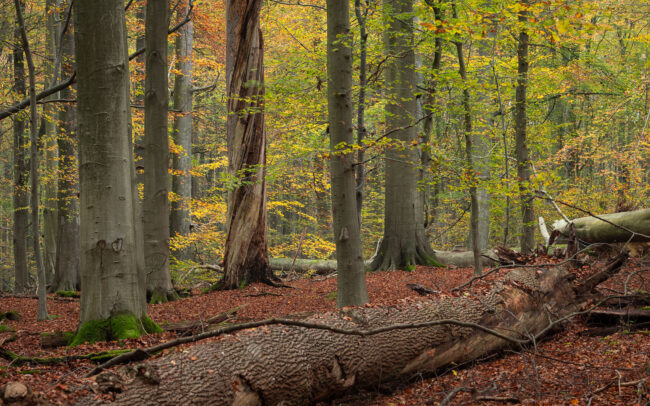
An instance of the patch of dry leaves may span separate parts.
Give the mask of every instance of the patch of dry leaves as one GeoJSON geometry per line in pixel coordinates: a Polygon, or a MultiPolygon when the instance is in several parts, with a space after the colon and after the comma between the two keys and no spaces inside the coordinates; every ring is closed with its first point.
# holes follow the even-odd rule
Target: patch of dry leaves
{"type": "MultiPolygon", "coordinates": [[[[482,362],[455,366],[435,376],[420,376],[398,386],[374,388],[337,400],[335,404],[360,405],[438,405],[453,389],[461,388],[448,404],[506,404],[517,399],[523,404],[553,405],[557,404],[626,405],[649,402],[648,398],[639,395],[637,386],[629,383],[645,379],[646,393],[650,392],[650,332],[617,333],[607,337],[590,337],[579,335],[587,327],[578,319],[569,322],[565,330],[548,338],[533,348],[511,350],[503,354],[492,356],[482,362]]],[[[245,304],[232,321],[239,322],[305,312],[335,311],[336,278],[314,278],[289,282],[290,288],[275,288],[257,284],[238,290],[197,295],[171,303],[148,306],[148,315],[158,323],[203,319],[245,304]]],[[[24,356],[41,357],[76,355],[112,349],[146,347],[176,338],[176,334],[171,332],[118,342],[99,343],[71,348],[41,349],[40,332],[71,331],[77,329],[79,301],[48,299],[48,311],[57,318],[43,322],[36,322],[37,306],[36,298],[0,297],[0,313],[16,309],[22,316],[22,320],[1,322],[16,331],[0,333],[0,343],[14,335],[17,339],[3,344],[4,348],[24,356]]],[[[63,364],[14,366],[0,358],[0,387],[9,381],[20,381],[32,389],[44,404],[67,404],[89,392],[91,381],[82,377],[95,365],[88,360],[74,360],[63,364]]],[[[400,302],[418,300],[419,295],[405,285],[419,284],[447,295],[464,294],[450,291],[472,278],[472,270],[418,267],[415,271],[378,272],[366,275],[371,306],[391,305],[400,302]]],[[[639,263],[631,262],[620,274],[605,284],[604,293],[620,292],[629,274],[639,269],[639,263]]],[[[628,289],[650,290],[650,273],[641,273],[630,278],[628,289]]],[[[472,294],[488,290],[491,281],[503,275],[504,270],[476,282],[471,289],[472,294]]],[[[592,273],[593,269],[586,267],[577,271],[584,275],[592,273]]],[[[538,262],[549,262],[547,257],[538,262]]]]}

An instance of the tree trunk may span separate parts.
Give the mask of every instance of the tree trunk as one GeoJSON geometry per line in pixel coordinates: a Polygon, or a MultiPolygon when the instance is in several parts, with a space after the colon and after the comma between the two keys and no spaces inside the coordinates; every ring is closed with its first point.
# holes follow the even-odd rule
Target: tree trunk
{"type": "MultiPolygon", "coordinates": [[[[45,175],[43,179],[44,198],[43,205],[44,262],[47,283],[54,281],[57,247],[57,188],[57,167],[58,155],[56,139],[56,110],[54,105],[46,103],[43,107],[43,113],[41,119],[41,125],[44,129],[43,146],[45,163],[45,175]]],[[[45,69],[45,87],[52,83],[55,75],[57,50],[59,49],[56,19],[55,0],[48,0],[46,4],[47,26],[47,34],[46,45],[48,62],[45,69]]]]}
{"type": "Polygon", "coordinates": [[[263,44],[259,13],[262,4],[262,0],[227,0],[227,36],[226,59],[228,107],[227,130],[229,165],[229,172],[237,184],[229,194],[227,222],[227,235],[224,252],[224,265],[225,273],[221,287],[229,289],[237,288],[244,284],[263,281],[267,282],[273,277],[268,262],[266,220],[265,166],[266,162],[266,141],[264,125],[264,83],[263,44]]]}
{"type": "Polygon", "coordinates": [[[134,206],[135,200],[133,153],[129,130],[129,76],[124,5],[121,0],[107,0],[100,2],[89,0],[78,0],[74,2],[75,42],[77,55],[80,180],[81,232],[81,297],[80,326],[73,344],[89,341],[137,337],[145,331],[154,329],[146,315],[144,281],[138,267],[134,206]]]}
{"type": "Polygon", "coordinates": [[[171,282],[169,267],[169,201],[168,197],[169,185],[168,97],[167,62],[168,0],[147,1],[145,16],[145,56],[146,60],[145,79],[145,143],[144,166],[144,246],[147,293],[151,295],[150,303],[160,303],[177,298],[171,282]]]}
{"type": "MultiPolygon", "coordinates": [[[[173,128],[173,139],[177,150],[172,156],[172,189],[175,199],[171,202],[170,225],[170,235],[175,236],[188,236],[190,232],[191,219],[190,215],[191,189],[191,162],[192,140],[192,68],[193,25],[191,21],[180,29],[176,41],[176,57],[177,61],[174,88],[174,108],[175,112],[173,128]]],[[[191,248],[187,246],[174,251],[174,256],[180,260],[186,260],[190,258],[191,248]]]]}
{"type": "Polygon", "coordinates": [[[361,226],[363,199],[363,190],[365,181],[364,166],[364,141],[367,131],[365,125],[365,113],[367,77],[367,42],[366,21],[368,9],[367,3],[362,12],[361,0],[355,0],[354,5],[355,15],[359,25],[359,34],[360,38],[359,51],[359,90],[357,106],[357,144],[359,148],[357,155],[357,163],[355,168],[356,178],[356,182],[355,191],[359,225],[361,226]]]}
{"type": "Polygon", "coordinates": [[[358,306],[368,302],[360,235],[360,213],[357,206],[359,197],[355,192],[354,150],[350,147],[354,146],[352,104],[352,37],[350,28],[348,0],[327,0],[327,37],[328,113],[331,162],[330,161],[333,225],[338,270],[337,293],[337,307],[358,306]]]}
{"type": "Polygon", "coordinates": [[[417,103],[414,93],[416,84],[413,24],[413,7],[412,0],[384,0],[384,9],[386,27],[384,37],[384,46],[387,57],[386,76],[387,97],[386,108],[386,122],[388,131],[394,131],[389,138],[391,145],[387,145],[385,164],[385,211],[383,240],[378,254],[370,268],[374,270],[405,268],[410,268],[418,264],[433,264],[433,254],[427,243],[417,231],[422,213],[416,213],[417,201],[417,165],[418,155],[414,143],[417,131],[415,122],[417,111],[417,103]]]}
{"type": "MultiPolygon", "coordinates": [[[[474,258],[474,275],[478,275],[482,274],[480,241],[479,234],[479,216],[480,218],[478,195],[476,183],[479,179],[475,179],[474,152],[476,151],[473,146],[474,136],[472,132],[472,116],[470,100],[470,94],[462,42],[455,40],[459,65],[459,71],[463,84],[463,91],[462,102],[464,121],[464,129],[466,161],[469,181],[470,181],[469,189],[471,205],[470,206],[470,229],[469,238],[474,258]]],[[[454,18],[458,18],[455,1],[452,5],[454,18]]]]}
{"type": "Polygon", "coordinates": [[[38,283],[38,314],[37,319],[40,321],[48,319],[46,303],[46,276],[42,256],[40,240],[41,233],[39,224],[40,216],[39,209],[40,201],[39,190],[40,186],[39,179],[38,123],[37,106],[35,68],[33,61],[22,11],[23,6],[21,0],[14,0],[17,19],[20,29],[21,39],[26,60],[28,65],[29,79],[30,115],[30,161],[31,183],[31,197],[30,201],[33,249],[38,283]]]}
{"type": "Polygon", "coordinates": [[[528,59],[528,53],[529,35],[526,28],[528,21],[528,0],[524,0],[520,3],[522,8],[518,14],[520,29],[517,47],[518,73],[515,102],[515,144],[517,163],[517,172],[521,202],[522,222],[522,234],[520,240],[521,253],[526,253],[535,248],[535,222],[533,206],[533,196],[528,184],[530,180],[531,173],[529,155],[527,143],[527,80],[529,64],[528,59]]]}
{"type": "MultiPolygon", "coordinates": [[[[57,139],[59,151],[58,171],[60,175],[58,179],[58,238],[55,273],[55,279],[53,285],[53,290],[78,290],[80,286],[80,271],[79,208],[78,193],[79,189],[78,180],[79,172],[76,145],[77,141],[76,130],[76,105],[64,102],[60,108],[59,117],[60,126],[57,139]]],[[[61,71],[61,77],[68,77],[74,72],[74,36],[71,25],[62,36],[61,51],[62,58],[61,71]]],[[[60,94],[63,99],[73,99],[75,92],[72,86],[61,90],[60,94]]]]}
{"type": "MultiPolygon", "coordinates": [[[[13,230],[13,246],[15,275],[14,280],[14,293],[22,293],[29,285],[29,273],[27,263],[28,205],[29,207],[28,177],[29,171],[27,165],[26,155],[25,122],[26,116],[21,114],[14,117],[13,125],[14,143],[14,154],[13,158],[14,174],[13,215],[14,219],[13,230]]],[[[25,73],[23,58],[23,50],[20,45],[20,29],[16,27],[14,33],[15,46],[13,52],[14,87],[18,99],[22,100],[26,94],[25,73]]]]}
{"type": "MultiPolygon", "coordinates": [[[[451,365],[462,364],[515,345],[527,343],[532,334],[538,339],[547,332],[551,323],[578,310],[586,293],[620,267],[622,258],[613,263],[599,278],[591,278],[574,288],[571,279],[575,276],[563,268],[551,268],[542,272],[531,268],[516,269],[505,276],[503,282],[495,283],[488,293],[421,301],[395,306],[346,309],[336,313],[319,314],[303,320],[281,320],[287,325],[274,325],[248,330],[235,336],[192,347],[152,361],[138,368],[160,378],[153,385],[150,379],[138,378],[128,384],[125,393],[116,394],[115,405],[138,404],[176,405],[186,403],[220,405],[251,405],[312,404],[335,397],[352,388],[375,388],[382,382],[410,379],[422,373],[431,373],[451,365]]],[[[85,404],[95,403],[93,395],[80,403],[85,404]]]]}
{"type": "MultiPolygon", "coordinates": [[[[614,243],[635,242],[645,242],[650,241],[650,208],[634,211],[608,214],[598,215],[599,218],[591,216],[574,219],[572,222],[575,226],[575,234],[578,239],[587,243],[614,243]]],[[[564,236],[569,236],[569,224],[562,220],[553,223],[553,229],[560,231],[564,236]]]]}

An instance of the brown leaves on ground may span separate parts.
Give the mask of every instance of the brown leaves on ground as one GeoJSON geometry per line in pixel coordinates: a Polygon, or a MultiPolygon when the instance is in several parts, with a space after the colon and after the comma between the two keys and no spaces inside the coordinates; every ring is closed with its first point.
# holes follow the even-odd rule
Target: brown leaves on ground
{"type": "MultiPolygon", "coordinates": [[[[337,400],[333,404],[366,405],[436,405],[452,394],[447,404],[506,404],[518,401],[523,404],[590,404],[625,405],[650,402],[650,331],[620,332],[604,337],[591,337],[579,335],[586,327],[580,319],[567,323],[565,330],[544,340],[535,347],[514,349],[472,364],[454,366],[436,376],[419,376],[411,382],[372,389],[337,400]]],[[[238,290],[197,295],[171,303],[148,306],[149,316],[159,323],[202,320],[244,304],[231,322],[240,322],[298,313],[335,311],[336,278],[302,279],[288,283],[293,288],[275,288],[257,284],[238,290]]],[[[41,349],[40,332],[71,331],[77,329],[79,301],[48,300],[49,313],[57,317],[50,321],[36,322],[37,299],[0,296],[0,313],[15,309],[24,317],[19,321],[4,320],[1,324],[12,330],[0,333],[2,348],[24,356],[39,357],[77,355],[106,350],[145,347],[171,340],[178,335],[172,332],[117,342],[99,343],[69,348],[41,349]]],[[[418,267],[415,271],[378,272],[366,275],[371,307],[421,300],[421,296],[406,284],[417,284],[438,291],[429,296],[474,294],[487,290],[491,282],[508,270],[500,271],[474,283],[471,290],[450,291],[472,278],[472,268],[459,269],[418,267]]],[[[22,382],[47,404],[68,404],[97,387],[94,380],[82,378],[95,364],[87,360],[74,360],[63,364],[14,366],[2,358],[0,362],[0,387],[11,381],[22,382]]],[[[621,293],[627,280],[627,291],[639,290],[650,291],[650,272],[634,274],[628,281],[628,276],[641,268],[638,263],[630,262],[620,273],[600,288],[605,295],[621,293]]],[[[577,269],[578,279],[595,272],[595,266],[577,269]]],[[[548,262],[550,258],[538,258],[539,263],[548,262]]],[[[177,347],[164,352],[183,350],[177,347]]]]}

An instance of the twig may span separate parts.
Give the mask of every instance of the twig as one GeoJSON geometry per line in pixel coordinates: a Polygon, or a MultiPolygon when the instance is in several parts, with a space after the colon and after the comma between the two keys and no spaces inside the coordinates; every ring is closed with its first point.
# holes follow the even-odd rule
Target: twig
{"type": "Polygon", "coordinates": [[[475,390],[476,389],[465,387],[457,387],[448,394],[447,395],[442,401],[439,405],[439,406],[443,406],[449,404],[450,402],[458,393],[463,392],[474,392],[475,390]]]}

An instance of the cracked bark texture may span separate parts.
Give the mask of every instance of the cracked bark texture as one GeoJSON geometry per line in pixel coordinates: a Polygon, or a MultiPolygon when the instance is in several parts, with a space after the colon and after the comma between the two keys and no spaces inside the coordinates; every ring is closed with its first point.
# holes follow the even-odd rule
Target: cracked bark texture
{"type": "Polygon", "coordinates": [[[133,150],[129,129],[129,74],[124,3],[120,0],[106,0],[99,2],[91,0],[74,1],[75,45],[77,53],[79,154],[80,166],[80,198],[81,284],[82,289],[80,322],[106,319],[115,314],[129,312],[139,318],[146,314],[144,294],[144,274],[138,271],[136,232],[134,224],[134,189],[133,150]]]}
{"type": "Polygon", "coordinates": [[[167,39],[169,4],[168,0],[156,0],[146,2],[145,23],[145,82],[144,105],[145,109],[144,196],[143,204],[144,222],[143,226],[145,267],[147,292],[152,295],[152,302],[165,302],[175,298],[169,270],[169,201],[168,197],[169,185],[168,97],[167,60],[167,39]]]}
{"type": "Polygon", "coordinates": [[[264,124],[264,87],[263,44],[259,13],[262,4],[262,0],[228,0],[227,5],[227,31],[226,64],[228,102],[227,134],[229,165],[229,173],[235,184],[229,195],[227,221],[227,235],[224,252],[224,276],[221,287],[228,289],[238,288],[242,284],[268,281],[273,277],[270,269],[267,250],[265,173],[266,143],[264,124]]]}
{"type": "MultiPolygon", "coordinates": [[[[381,382],[407,379],[418,373],[435,371],[452,363],[462,363],[502,349],[510,345],[508,341],[473,328],[447,324],[438,326],[388,331],[366,337],[338,334],[329,331],[277,325],[248,330],[171,354],[144,364],[150,370],[159,376],[156,382],[137,378],[126,385],[126,392],[117,395],[114,405],[175,405],[185,403],[219,405],[253,405],[310,404],[337,396],[351,388],[374,387],[381,382]]],[[[396,306],[369,308],[349,308],[336,313],[320,314],[305,320],[339,327],[366,330],[391,325],[449,319],[480,324],[510,337],[521,339],[544,329],[551,321],[577,309],[577,296],[569,281],[572,275],[563,268],[542,269],[522,268],[511,272],[484,296],[446,297],[436,300],[424,300],[396,306]]],[[[98,404],[93,398],[86,398],[80,404],[98,404]]]]}

